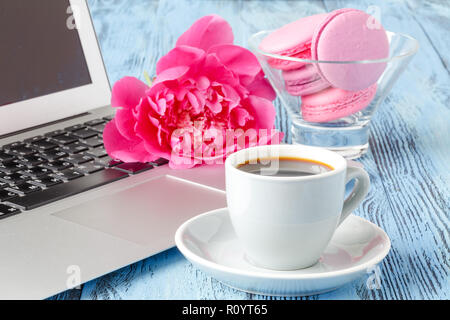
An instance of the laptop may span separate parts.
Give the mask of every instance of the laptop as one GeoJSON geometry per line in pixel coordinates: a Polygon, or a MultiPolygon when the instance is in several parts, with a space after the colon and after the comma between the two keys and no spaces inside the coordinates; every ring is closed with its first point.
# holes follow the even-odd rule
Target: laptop
{"type": "Polygon", "coordinates": [[[186,170],[171,170],[163,158],[151,163],[123,163],[108,157],[102,143],[102,132],[106,123],[112,119],[114,110],[109,105],[111,94],[109,83],[87,5],[84,0],[5,0],[0,2],[0,262],[0,299],[39,299],[46,298],[174,246],[173,236],[178,226],[191,217],[226,205],[223,165],[204,166],[186,170]]]}

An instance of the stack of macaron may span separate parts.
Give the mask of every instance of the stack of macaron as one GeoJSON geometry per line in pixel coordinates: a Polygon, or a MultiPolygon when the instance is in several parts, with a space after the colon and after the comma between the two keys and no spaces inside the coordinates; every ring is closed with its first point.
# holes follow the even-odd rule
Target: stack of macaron
{"type": "Polygon", "coordinates": [[[372,63],[352,63],[352,61],[373,60],[386,59],[389,54],[389,43],[386,32],[380,23],[373,23],[374,18],[365,12],[355,9],[345,8],[328,13],[315,15],[303,18],[286,25],[273,32],[261,41],[259,49],[266,53],[273,54],[267,60],[270,66],[281,71],[287,92],[294,96],[301,96],[301,108],[303,120],[314,122],[327,122],[347,116],[363,109],[369,105],[376,93],[377,87],[376,83],[386,67],[386,62],[372,63]],[[322,62],[310,63],[296,60],[291,57],[322,62]],[[277,58],[274,55],[283,57],[277,58]]]}

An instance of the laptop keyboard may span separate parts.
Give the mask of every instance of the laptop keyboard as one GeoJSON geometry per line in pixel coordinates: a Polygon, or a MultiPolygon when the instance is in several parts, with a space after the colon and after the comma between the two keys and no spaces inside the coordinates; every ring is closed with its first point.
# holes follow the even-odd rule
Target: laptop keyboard
{"type": "Polygon", "coordinates": [[[166,159],[160,159],[152,163],[126,163],[110,158],[103,147],[102,134],[104,127],[111,117],[106,117],[97,119],[63,129],[50,132],[42,136],[38,136],[6,145],[0,148],[0,219],[12,216],[26,210],[30,210],[73,195],[146,171],[167,163],[166,159]]]}

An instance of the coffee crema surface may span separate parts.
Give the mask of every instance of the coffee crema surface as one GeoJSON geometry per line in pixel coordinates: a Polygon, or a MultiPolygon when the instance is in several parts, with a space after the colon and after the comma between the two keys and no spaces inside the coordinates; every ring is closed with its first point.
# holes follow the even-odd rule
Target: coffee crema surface
{"type": "Polygon", "coordinates": [[[244,163],[237,165],[238,169],[246,172],[258,175],[284,177],[299,177],[315,175],[335,170],[333,167],[325,163],[315,160],[303,158],[289,157],[280,157],[278,158],[260,158],[247,161],[244,163]]]}

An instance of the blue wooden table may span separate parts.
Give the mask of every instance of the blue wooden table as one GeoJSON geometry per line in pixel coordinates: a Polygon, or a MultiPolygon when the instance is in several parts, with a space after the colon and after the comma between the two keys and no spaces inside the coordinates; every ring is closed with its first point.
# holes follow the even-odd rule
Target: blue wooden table
{"type": "MultiPolygon", "coordinates": [[[[374,117],[371,129],[370,150],[361,160],[370,175],[372,183],[370,194],[356,213],[382,227],[392,240],[392,248],[386,259],[380,264],[381,289],[371,291],[366,285],[368,275],[333,292],[299,299],[450,299],[449,262],[450,165],[450,79],[449,74],[450,54],[450,5],[448,1],[392,0],[375,2],[381,12],[381,20],[386,29],[409,34],[420,41],[420,50],[374,117]]],[[[315,1],[195,1],[167,0],[163,1],[135,0],[88,0],[111,83],[128,74],[143,79],[143,70],[154,73],[156,61],[173,47],[177,37],[202,15],[216,13],[227,19],[233,28],[237,45],[246,46],[248,37],[259,30],[275,28],[302,16],[329,11],[343,7],[351,7],[366,10],[375,3],[371,0],[337,1],[333,0],[315,1]]],[[[57,299],[266,299],[267,297],[240,292],[225,286],[193,267],[175,247],[159,254],[87,283],[80,289],[71,290],[53,297],[57,299]]],[[[289,142],[289,119],[277,102],[277,126],[285,132],[289,142]]]]}

